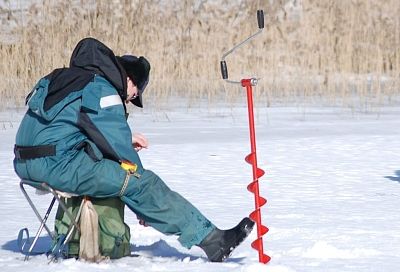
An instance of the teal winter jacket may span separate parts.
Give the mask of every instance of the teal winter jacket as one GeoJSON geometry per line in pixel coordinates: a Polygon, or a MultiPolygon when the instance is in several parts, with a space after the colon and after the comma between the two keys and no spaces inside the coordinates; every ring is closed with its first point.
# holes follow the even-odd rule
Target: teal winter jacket
{"type": "MultiPolygon", "coordinates": [[[[104,45],[93,39],[86,39],[74,52],[71,63],[76,71],[72,73],[78,81],[83,77],[82,73],[88,73],[87,80],[75,85],[71,80],[58,88],[59,82],[62,75],[74,69],[65,68],[67,72],[58,73],[54,72],[48,76],[40,79],[27,99],[28,110],[23,119],[16,136],[16,146],[28,147],[33,146],[51,145],[55,146],[55,155],[26,160],[20,159],[14,159],[15,172],[22,178],[47,183],[60,190],[99,197],[117,196],[122,188],[127,172],[120,167],[120,161],[127,161],[137,164],[139,171],[142,167],[141,161],[132,145],[132,135],[126,119],[126,110],[123,99],[126,95],[126,75],[119,70],[114,61],[115,56],[104,48],[104,45]],[[108,61],[108,65],[104,68],[92,69],[98,62],[104,63],[108,61]],[[79,89],[68,89],[69,86],[83,86],[79,89]],[[95,57],[90,59],[87,55],[95,57]]],[[[67,78],[73,78],[69,73],[67,78]]]]}

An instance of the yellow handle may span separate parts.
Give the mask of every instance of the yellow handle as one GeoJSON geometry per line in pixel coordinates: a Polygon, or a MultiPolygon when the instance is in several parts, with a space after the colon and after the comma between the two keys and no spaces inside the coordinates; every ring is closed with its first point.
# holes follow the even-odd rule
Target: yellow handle
{"type": "Polygon", "coordinates": [[[124,170],[132,172],[136,172],[137,168],[137,165],[128,161],[122,161],[121,164],[121,166],[124,170]]]}

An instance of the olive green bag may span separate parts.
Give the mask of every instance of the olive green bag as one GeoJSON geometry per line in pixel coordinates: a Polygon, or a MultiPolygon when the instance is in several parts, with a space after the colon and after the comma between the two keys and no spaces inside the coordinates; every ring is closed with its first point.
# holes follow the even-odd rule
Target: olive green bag
{"type": "MultiPolygon", "coordinates": [[[[118,198],[110,198],[104,199],[94,198],[90,198],[94,208],[98,215],[99,237],[99,248],[101,255],[113,259],[117,259],[126,256],[130,256],[130,229],[128,225],[124,223],[124,210],[125,204],[118,198]]],[[[60,240],[64,239],[70,225],[70,219],[60,206],[57,211],[55,222],[56,241],[54,241],[54,244],[58,244],[60,240]]],[[[79,244],[80,238],[79,234],[76,230],[67,245],[67,247],[63,249],[62,256],[66,258],[79,256],[79,244]]],[[[77,197],[64,199],[64,200],[69,212],[75,216],[78,212],[83,198],[77,197]]]]}

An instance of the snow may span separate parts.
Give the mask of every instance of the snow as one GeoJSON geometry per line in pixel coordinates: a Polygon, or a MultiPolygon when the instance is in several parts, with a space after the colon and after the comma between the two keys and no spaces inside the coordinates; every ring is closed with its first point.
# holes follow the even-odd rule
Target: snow
{"type": "MultiPolygon", "coordinates": [[[[23,112],[14,110],[0,113],[0,152],[2,195],[0,202],[0,266],[2,272],[39,271],[144,271],[243,271],[247,272],[338,271],[400,271],[400,214],[398,210],[400,202],[400,169],[399,108],[386,106],[370,112],[362,113],[334,107],[277,107],[256,109],[256,124],[258,165],[267,172],[260,180],[261,195],[269,201],[262,209],[262,221],[270,230],[264,237],[264,252],[273,258],[268,265],[258,263],[258,253],[249,246],[256,237],[255,230],[225,263],[209,263],[200,248],[184,249],[173,236],[165,236],[148,227],[140,226],[132,213],[126,210],[126,219],[131,228],[132,256],[95,265],[71,259],[50,264],[44,255],[31,257],[26,263],[16,247],[16,237],[20,228],[29,227],[32,237],[39,223],[18,188],[19,179],[14,173],[12,165],[14,137],[23,112]]],[[[144,165],[159,174],[169,186],[187,198],[220,228],[231,228],[254,209],[253,195],[245,189],[251,178],[251,168],[243,159],[250,152],[247,113],[244,107],[219,107],[203,109],[177,109],[163,112],[149,111],[133,111],[129,120],[133,130],[147,135],[151,145],[148,149],[140,152],[144,165]]],[[[43,210],[49,203],[49,196],[35,196],[35,201],[43,210]]],[[[45,236],[40,239],[40,246],[44,249],[49,238],[45,236]]]]}

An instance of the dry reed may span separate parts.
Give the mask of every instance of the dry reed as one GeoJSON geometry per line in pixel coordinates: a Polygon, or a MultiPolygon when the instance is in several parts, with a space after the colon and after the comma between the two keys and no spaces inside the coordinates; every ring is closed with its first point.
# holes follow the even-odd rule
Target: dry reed
{"type": "Polygon", "coordinates": [[[147,56],[152,64],[151,83],[145,96],[146,104],[156,107],[162,107],[176,97],[184,97],[190,106],[204,98],[209,102],[233,102],[244,93],[240,87],[224,83],[220,76],[219,63],[222,53],[257,30],[255,15],[257,9],[264,9],[266,16],[265,22],[266,28],[263,34],[245,48],[240,49],[236,55],[227,58],[230,76],[234,79],[250,76],[256,76],[262,78],[256,90],[256,100],[264,105],[282,103],[312,103],[367,108],[397,102],[399,91],[400,59],[400,2],[396,0],[348,0],[344,1],[328,0],[292,0],[266,1],[241,0],[236,1],[220,0],[185,0],[179,1],[141,0],[131,1],[125,0],[57,1],[45,0],[22,11],[3,8],[0,12],[2,20],[2,37],[0,41],[0,81],[0,96],[4,106],[22,105],[26,94],[38,79],[55,68],[68,65],[70,55],[76,43],[81,39],[88,36],[98,38],[113,49],[116,54],[131,53],[147,56]]]}

